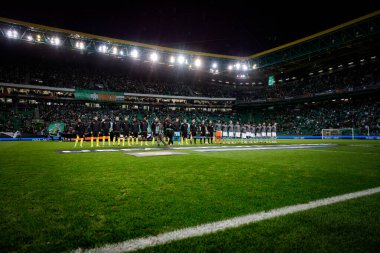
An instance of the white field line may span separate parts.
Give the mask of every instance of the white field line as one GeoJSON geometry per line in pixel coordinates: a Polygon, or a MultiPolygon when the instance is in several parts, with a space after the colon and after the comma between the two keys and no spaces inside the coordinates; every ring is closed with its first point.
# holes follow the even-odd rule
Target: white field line
{"type": "MultiPolygon", "coordinates": [[[[224,146],[226,145],[220,146],[190,146],[184,147],[186,146],[176,147],[170,147],[169,150],[194,150],[215,149],[235,149],[239,150],[241,148],[245,148],[266,149],[285,149],[294,147],[297,148],[302,148],[315,147],[320,148],[324,146],[327,148],[336,146],[336,144],[330,144],[323,143],[319,144],[284,144],[266,145],[248,144],[236,146],[224,146]]],[[[135,146],[132,148],[104,149],[83,150],[77,149],[79,150],[63,150],[58,152],[65,153],[82,153],[91,152],[95,153],[100,152],[114,152],[121,151],[125,152],[144,151],[165,150],[162,148],[158,148],[157,146],[147,147],[143,147],[135,146]]]]}
{"type": "Polygon", "coordinates": [[[152,236],[135,239],[127,240],[123,242],[112,244],[108,244],[101,247],[90,249],[82,249],[80,248],[72,252],[75,253],[119,253],[133,251],[167,243],[174,241],[213,233],[230,228],[234,228],[272,218],[282,216],[307,210],[323,206],[331,205],[337,203],[357,198],[374,194],[380,192],[380,187],[370,189],[337,196],[331,197],[309,202],[304,204],[299,204],[261,212],[246,215],[224,220],[181,229],[152,236]]]}
{"type": "Polygon", "coordinates": [[[375,152],[357,152],[351,151],[337,150],[333,150],[317,149],[306,149],[309,151],[326,152],[335,152],[342,153],[359,154],[372,154],[370,155],[374,154],[379,155],[379,153],[375,152]]]}

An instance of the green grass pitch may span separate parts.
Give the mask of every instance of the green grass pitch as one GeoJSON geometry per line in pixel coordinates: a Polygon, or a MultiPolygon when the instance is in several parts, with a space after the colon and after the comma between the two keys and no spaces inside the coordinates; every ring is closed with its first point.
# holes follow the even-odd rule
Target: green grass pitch
{"type": "MultiPolygon", "coordinates": [[[[380,186],[380,141],[324,140],[302,140],[284,141],[279,144],[312,143],[333,143],[338,145],[331,148],[292,150],[269,150],[202,153],[188,150],[189,156],[135,157],[126,155],[122,152],[103,153],[59,154],[55,151],[73,149],[73,143],[45,142],[0,142],[0,252],[63,252],[83,248],[90,248],[169,231],[246,214],[272,209],[380,186]]],[[[147,252],[330,252],[377,252],[380,248],[380,195],[370,196],[261,222],[205,236],[175,242],[143,250],[147,252]]]]}

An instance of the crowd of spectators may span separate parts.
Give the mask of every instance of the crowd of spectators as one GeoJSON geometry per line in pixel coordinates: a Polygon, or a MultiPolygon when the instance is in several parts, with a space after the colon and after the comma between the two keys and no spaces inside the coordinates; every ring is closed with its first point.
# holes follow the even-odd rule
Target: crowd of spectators
{"type": "Polygon", "coordinates": [[[214,120],[218,119],[227,120],[231,119],[235,121],[239,119],[237,114],[231,111],[208,111],[201,109],[195,109],[190,111],[181,109],[172,110],[166,107],[148,111],[136,109],[127,109],[123,108],[119,105],[105,104],[100,107],[89,107],[84,103],[61,103],[53,104],[41,103],[37,105],[26,106],[17,110],[8,105],[2,105],[0,113],[0,132],[17,131],[26,132],[36,134],[40,134],[51,122],[61,122],[65,123],[67,132],[71,130],[79,117],[84,122],[90,122],[96,116],[103,120],[106,116],[112,120],[117,116],[121,118],[129,117],[129,121],[134,117],[141,121],[145,115],[151,123],[157,117],[164,119],[169,116],[174,119],[176,117],[190,120],[195,119],[198,123],[202,120],[214,120]],[[37,119],[37,124],[33,124],[33,119],[37,119]],[[44,122],[40,125],[38,122],[44,122]]]}
{"type": "Polygon", "coordinates": [[[279,132],[286,135],[321,135],[321,129],[331,129],[354,128],[356,134],[367,135],[369,131],[371,135],[380,135],[380,102],[378,98],[354,99],[337,99],[321,102],[310,102],[299,105],[285,106],[278,107],[273,110],[266,110],[264,113],[264,119],[273,122],[279,122],[279,132]]]}
{"type": "Polygon", "coordinates": [[[133,78],[126,73],[115,71],[110,69],[106,70],[102,68],[92,67],[85,67],[77,64],[71,65],[61,64],[35,63],[37,64],[26,63],[22,64],[18,63],[7,63],[5,64],[0,64],[0,82],[9,83],[38,85],[54,87],[73,88],[96,90],[102,90],[133,93],[171,95],[184,96],[213,97],[231,97],[234,95],[230,86],[222,85],[217,83],[210,86],[209,83],[199,82],[189,82],[170,80],[170,77],[166,80],[144,80],[144,78],[133,78]]]}
{"type": "Polygon", "coordinates": [[[314,73],[314,72],[307,73],[307,75],[302,77],[296,77],[283,78],[277,78],[275,85],[262,87],[255,89],[248,93],[240,94],[240,99],[248,101],[258,99],[273,99],[294,97],[301,96],[307,96],[311,97],[317,94],[330,93],[337,93],[345,91],[353,91],[359,89],[365,89],[372,86],[376,86],[380,85],[380,66],[378,62],[371,62],[369,63],[361,64],[336,70],[331,70],[320,73],[318,72],[314,73]]]}
{"type": "Polygon", "coordinates": [[[296,105],[282,106],[274,107],[270,109],[258,109],[249,117],[243,113],[239,114],[233,111],[209,111],[201,109],[188,110],[182,109],[171,110],[167,107],[163,107],[148,111],[140,109],[126,109],[119,105],[106,104],[99,107],[89,107],[84,103],[63,103],[53,104],[41,103],[31,106],[27,106],[16,111],[8,105],[2,105],[0,117],[0,131],[18,131],[38,134],[47,127],[50,122],[65,122],[67,132],[74,126],[77,119],[80,118],[85,122],[89,122],[96,116],[102,119],[107,116],[112,120],[117,116],[123,118],[127,116],[131,119],[136,116],[140,121],[145,115],[151,123],[156,116],[164,119],[168,116],[173,119],[179,117],[182,121],[185,117],[189,120],[194,119],[198,122],[209,119],[214,120],[229,121],[247,123],[278,122],[278,133],[286,135],[320,135],[322,129],[333,128],[337,129],[342,128],[354,128],[357,134],[367,135],[369,129],[370,134],[376,135],[380,135],[380,110],[378,97],[371,97],[363,99],[337,99],[321,102],[310,102],[296,105]]]}
{"type": "Polygon", "coordinates": [[[216,81],[204,81],[176,78],[172,76],[165,78],[157,78],[147,75],[132,76],[127,72],[121,69],[101,66],[89,66],[79,63],[68,64],[56,62],[52,64],[47,61],[34,62],[26,61],[17,63],[8,62],[0,63],[0,82],[39,85],[57,87],[113,91],[133,93],[210,97],[232,97],[247,101],[261,99],[281,99],[300,96],[313,96],[319,93],[327,93],[360,89],[380,84],[380,66],[378,61],[368,62],[312,74],[307,73],[302,76],[283,78],[278,77],[274,86],[268,86],[267,84],[257,85],[250,84],[248,89],[237,80],[235,84],[216,81]]]}

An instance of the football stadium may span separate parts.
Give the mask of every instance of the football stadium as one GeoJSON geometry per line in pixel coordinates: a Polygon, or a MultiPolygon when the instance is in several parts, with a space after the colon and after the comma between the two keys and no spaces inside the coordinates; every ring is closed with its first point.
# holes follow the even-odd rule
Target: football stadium
{"type": "MultiPolygon", "coordinates": [[[[0,17],[0,248],[0,252],[292,252],[380,252],[380,10],[373,10],[349,19],[341,13],[343,22],[330,24],[314,33],[306,32],[282,43],[273,39],[273,46],[260,50],[251,47],[252,54],[240,55],[208,47],[162,43],[146,43],[142,37],[106,36],[101,27],[67,26],[54,23],[54,14],[46,23],[11,15],[0,17]]],[[[166,36],[177,32],[168,28],[156,32],[166,36]]],[[[115,26],[115,30],[122,34],[122,28],[115,26]]]]}

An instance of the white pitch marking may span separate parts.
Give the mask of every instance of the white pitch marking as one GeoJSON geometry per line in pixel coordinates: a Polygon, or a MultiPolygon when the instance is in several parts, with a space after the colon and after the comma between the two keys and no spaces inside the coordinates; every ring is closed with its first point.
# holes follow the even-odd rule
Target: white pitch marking
{"type": "Polygon", "coordinates": [[[117,149],[97,149],[93,151],[97,152],[119,152],[119,150],[117,149]]]}
{"type": "Polygon", "coordinates": [[[204,235],[218,232],[229,228],[233,228],[258,222],[264,220],[295,213],[323,206],[331,205],[337,203],[361,197],[375,194],[380,192],[380,187],[370,189],[336,196],[317,200],[302,204],[294,205],[246,215],[224,220],[181,229],[152,236],[135,239],[127,240],[123,242],[112,244],[108,244],[104,246],[87,250],[79,248],[72,253],[119,253],[133,251],[159,245],[165,244],[170,242],[204,235]]]}
{"type": "Polygon", "coordinates": [[[244,151],[263,150],[290,150],[301,149],[320,148],[326,148],[333,147],[328,145],[324,145],[322,146],[284,146],[280,147],[274,146],[265,146],[249,147],[235,148],[229,147],[231,148],[217,149],[211,149],[195,150],[193,151],[202,152],[217,152],[236,151],[244,151]]]}
{"type": "MultiPolygon", "coordinates": [[[[225,149],[228,151],[234,150],[239,151],[239,149],[249,149],[247,148],[254,149],[289,149],[290,147],[297,148],[319,147],[324,146],[328,147],[337,146],[334,144],[328,144],[322,143],[324,144],[293,144],[271,145],[251,145],[229,146],[203,146],[181,147],[170,147],[169,150],[195,150],[197,151],[202,150],[206,150],[214,149],[216,150],[225,149]]],[[[133,148],[111,149],[105,149],[83,150],[65,150],[59,152],[61,153],[73,153],[96,152],[105,152],[128,151],[140,151],[162,150],[162,148],[156,148],[153,147],[149,148],[133,148]]]]}
{"type": "Polygon", "coordinates": [[[378,153],[374,152],[353,152],[349,151],[337,150],[332,150],[316,149],[307,149],[310,151],[328,152],[336,152],[340,153],[361,154],[372,154],[370,155],[376,154],[374,155],[379,155],[378,153]]]}

